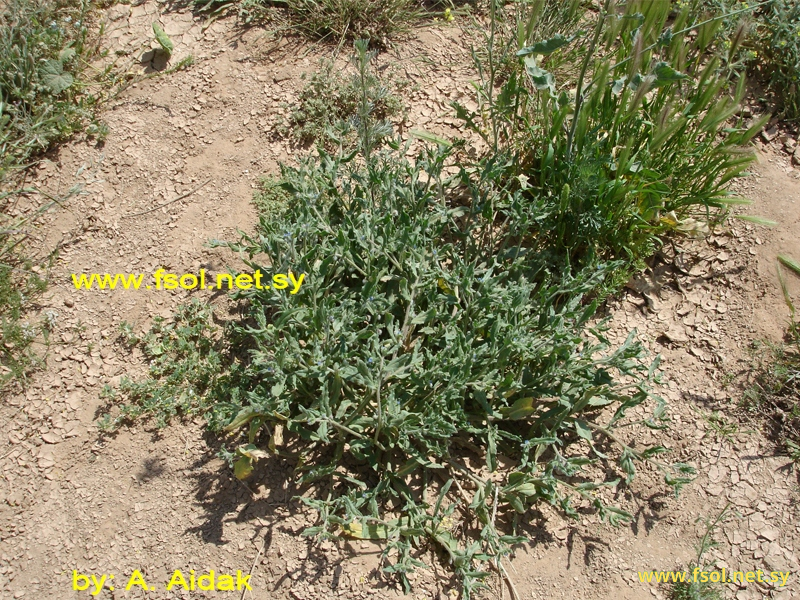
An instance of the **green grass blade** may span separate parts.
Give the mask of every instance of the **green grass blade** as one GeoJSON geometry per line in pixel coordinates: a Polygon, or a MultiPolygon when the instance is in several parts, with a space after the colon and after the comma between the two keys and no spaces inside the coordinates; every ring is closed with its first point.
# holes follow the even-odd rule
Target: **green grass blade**
{"type": "MultiPolygon", "coordinates": [[[[795,313],[795,307],[791,299],[788,289],[787,283],[780,265],[783,261],[779,255],[779,261],[776,265],[776,269],[778,277],[784,298],[785,301],[791,312],[793,320],[795,313]]],[[[800,265],[790,259],[788,260],[793,264],[792,269],[800,269],[800,265]]]]}
{"type": "Polygon", "coordinates": [[[796,274],[800,276],[800,265],[797,261],[792,258],[785,255],[778,255],[778,261],[785,266],[791,270],[796,274]]]}
{"type": "Polygon", "coordinates": [[[751,215],[734,215],[734,218],[754,223],[760,225],[770,227],[776,226],[778,223],[772,220],[763,217],[751,215]]]}
{"type": "Polygon", "coordinates": [[[716,202],[723,205],[752,205],[753,201],[745,198],[737,197],[728,197],[726,198],[722,198],[716,199],[716,202]]]}

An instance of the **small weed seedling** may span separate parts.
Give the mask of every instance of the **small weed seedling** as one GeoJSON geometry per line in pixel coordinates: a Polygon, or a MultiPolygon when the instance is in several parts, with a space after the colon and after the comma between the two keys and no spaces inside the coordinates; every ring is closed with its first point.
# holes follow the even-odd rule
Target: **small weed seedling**
{"type": "Polygon", "coordinates": [[[741,516],[728,505],[713,519],[705,518],[699,518],[697,522],[703,521],[705,525],[705,532],[700,541],[697,548],[697,557],[689,566],[689,576],[686,581],[673,583],[670,593],[671,600],[721,600],[723,596],[719,585],[708,581],[703,581],[700,577],[696,582],[691,575],[695,570],[706,571],[709,565],[704,561],[705,554],[719,544],[713,539],[717,528],[732,517],[740,518],[741,516]]]}

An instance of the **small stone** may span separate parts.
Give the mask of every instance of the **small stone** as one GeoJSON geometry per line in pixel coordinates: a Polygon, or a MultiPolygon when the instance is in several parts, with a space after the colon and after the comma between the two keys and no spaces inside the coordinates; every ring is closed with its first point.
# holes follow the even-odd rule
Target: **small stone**
{"type": "Polygon", "coordinates": [[[741,531],[737,530],[731,531],[725,531],[729,541],[732,545],[739,545],[745,542],[746,538],[741,531]]]}
{"type": "Polygon", "coordinates": [[[765,556],[763,561],[766,567],[772,571],[781,571],[783,572],[792,571],[790,563],[782,556],[774,554],[770,554],[765,556]]]}
{"type": "Polygon", "coordinates": [[[800,148],[796,149],[792,157],[792,161],[794,165],[799,166],[800,166],[800,148]]]}
{"type": "Polygon", "coordinates": [[[772,542],[778,539],[780,535],[780,533],[777,529],[768,528],[761,531],[760,536],[765,539],[772,542]]]}
{"type": "Polygon", "coordinates": [[[689,339],[684,329],[677,325],[673,325],[670,329],[665,332],[664,335],[668,340],[674,343],[686,343],[689,339]]]}
{"type": "Polygon", "coordinates": [[[691,347],[689,350],[691,354],[700,359],[701,360],[705,360],[705,354],[700,349],[695,347],[691,347]]]}
{"type": "Polygon", "coordinates": [[[774,127],[761,131],[761,136],[764,141],[768,143],[777,137],[778,133],[778,129],[775,125],[774,127]]]}
{"type": "Polygon", "coordinates": [[[130,6],[122,4],[117,4],[106,10],[106,15],[110,21],[117,21],[128,17],[131,11],[130,6]]]}
{"type": "Polygon", "coordinates": [[[53,432],[49,432],[42,435],[42,440],[49,444],[56,444],[61,441],[61,437],[53,432]]]}
{"type": "Polygon", "coordinates": [[[72,299],[68,298],[63,301],[63,302],[66,307],[70,308],[74,307],[74,302],[72,299]]]}

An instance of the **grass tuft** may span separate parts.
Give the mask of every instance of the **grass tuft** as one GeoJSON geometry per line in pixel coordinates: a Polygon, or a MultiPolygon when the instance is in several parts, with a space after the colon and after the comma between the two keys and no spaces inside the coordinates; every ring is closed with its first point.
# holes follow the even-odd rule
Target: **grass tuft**
{"type": "Polygon", "coordinates": [[[43,210],[19,211],[19,201],[33,190],[18,188],[19,176],[35,157],[80,130],[102,135],[106,128],[94,118],[95,97],[86,91],[84,73],[94,50],[88,43],[91,3],[81,0],[53,1],[7,0],[0,15],[0,383],[4,385],[13,380],[23,384],[29,372],[41,365],[41,349],[46,346],[57,315],[51,312],[38,319],[32,316],[38,307],[36,301],[46,287],[48,260],[38,261],[29,257],[28,246],[30,229],[43,210]]]}
{"type": "Polygon", "coordinates": [[[3,157],[0,166],[0,180],[4,180],[9,169],[17,170],[32,157],[90,124],[100,127],[94,120],[92,109],[95,98],[83,92],[82,76],[91,48],[87,45],[90,4],[84,1],[58,2],[53,1],[9,0],[0,14],[0,153],[3,157]]]}
{"type": "Polygon", "coordinates": [[[329,148],[344,144],[351,145],[356,134],[359,107],[365,99],[370,105],[373,116],[383,121],[402,120],[405,115],[405,109],[399,95],[404,86],[391,77],[381,79],[371,70],[366,72],[337,69],[333,61],[321,61],[319,70],[311,74],[302,92],[298,103],[291,113],[281,131],[285,135],[304,145],[320,143],[329,148]]]}

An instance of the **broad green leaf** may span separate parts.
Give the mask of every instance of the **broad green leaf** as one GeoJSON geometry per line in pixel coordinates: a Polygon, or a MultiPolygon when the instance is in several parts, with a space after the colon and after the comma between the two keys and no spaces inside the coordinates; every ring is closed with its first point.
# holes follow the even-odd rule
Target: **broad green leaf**
{"type": "Polygon", "coordinates": [[[75,49],[71,47],[67,47],[62,50],[59,55],[59,60],[62,64],[67,62],[73,58],[76,54],[75,49]]]}
{"type": "Polygon", "coordinates": [[[58,60],[51,59],[46,61],[42,68],[41,73],[42,80],[53,94],[59,94],[67,89],[73,84],[74,80],[73,76],[69,73],[65,72],[63,68],[63,64],[58,60]]]}
{"type": "Polygon", "coordinates": [[[592,434],[591,430],[586,422],[577,418],[574,422],[576,431],[581,438],[591,441],[592,439],[592,434]]]}
{"type": "Polygon", "coordinates": [[[637,72],[629,81],[628,86],[631,90],[635,92],[643,85],[647,90],[653,84],[656,79],[654,75],[643,76],[637,72]]]}
{"type": "Polygon", "coordinates": [[[632,520],[632,515],[626,511],[615,507],[605,506],[598,507],[601,518],[608,520],[610,524],[615,526],[622,522],[627,522],[632,520]]]}
{"type": "Polygon", "coordinates": [[[240,428],[256,417],[262,415],[262,413],[252,407],[246,407],[240,411],[228,425],[224,427],[224,432],[230,432],[240,428]]]}
{"type": "Polygon", "coordinates": [[[504,418],[512,420],[518,420],[525,419],[535,413],[538,409],[538,405],[535,404],[536,399],[532,397],[528,397],[517,400],[511,407],[501,409],[500,412],[504,418]]]}
{"type": "Polygon", "coordinates": [[[649,458],[669,451],[664,447],[659,445],[660,446],[655,446],[648,448],[641,452],[641,456],[645,458],[649,458]]]}
{"type": "Polygon", "coordinates": [[[434,539],[450,554],[451,558],[455,558],[459,551],[458,542],[449,531],[442,529],[438,529],[433,532],[434,539]]]}
{"type": "Polygon", "coordinates": [[[665,62],[661,61],[654,68],[653,73],[655,76],[654,86],[658,86],[682,80],[687,78],[687,75],[681,73],[673,68],[672,66],[665,62]]]}
{"type": "Polygon", "coordinates": [[[539,491],[538,487],[532,483],[524,483],[518,485],[514,487],[513,492],[528,497],[536,496],[539,491]]]}
{"type": "Polygon", "coordinates": [[[548,90],[553,95],[555,95],[555,79],[552,74],[540,68],[536,63],[535,57],[533,54],[525,57],[524,62],[526,66],[526,71],[537,90],[548,90]]]}
{"type": "Polygon", "coordinates": [[[174,49],[174,45],[161,26],[158,22],[153,22],[152,26],[156,39],[161,47],[167,54],[171,54],[174,49]]]}
{"type": "Polygon", "coordinates": [[[530,46],[525,47],[519,50],[516,54],[521,57],[538,54],[541,55],[548,55],[571,42],[574,38],[574,35],[568,38],[561,34],[556,34],[555,36],[544,41],[538,42],[530,46]]]}
{"type": "Polygon", "coordinates": [[[439,277],[437,281],[438,287],[446,294],[454,296],[455,292],[447,283],[444,278],[439,277]]]}
{"type": "Polygon", "coordinates": [[[510,495],[506,496],[506,499],[515,511],[520,514],[527,512],[527,508],[520,497],[511,493],[510,495]]]}
{"type": "Polygon", "coordinates": [[[397,469],[396,475],[399,477],[405,477],[410,474],[420,466],[419,462],[413,458],[407,461],[397,469]]]}

